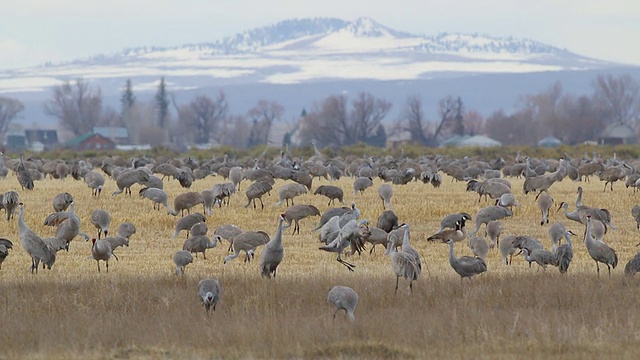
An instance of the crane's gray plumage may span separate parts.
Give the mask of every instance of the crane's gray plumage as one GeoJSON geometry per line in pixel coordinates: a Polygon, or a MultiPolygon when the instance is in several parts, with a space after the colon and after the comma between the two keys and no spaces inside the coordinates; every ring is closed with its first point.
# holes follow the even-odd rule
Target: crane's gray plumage
{"type": "Polygon", "coordinates": [[[291,205],[294,205],[294,201],[293,201],[295,197],[307,193],[307,188],[303,185],[296,183],[289,183],[281,186],[278,190],[279,201],[274,206],[279,206],[286,200],[286,206],[289,206],[289,200],[291,200],[291,205]]]}
{"type": "Polygon", "coordinates": [[[292,234],[300,233],[299,221],[307,217],[312,216],[320,216],[320,212],[315,206],[311,205],[293,205],[285,210],[284,214],[286,218],[288,225],[287,227],[291,226],[292,221],[294,224],[294,228],[292,234]]]}
{"type": "Polygon", "coordinates": [[[631,259],[629,261],[625,266],[624,273],[628,276],[633,276],[638,272],[640,271],[640,252],[639,252],[631,259]]]}
{"type": "Polygon", "coordinates": [[[351,321],[355,321],[355,317],[354,312],[358,303],[359,299],[358,295],[352,288],[344,286],[333,286],[329,291],[327,297],[327,301],[331,304],[336,308],[335,312],[333,314],[333,318],[335,319],[337,313],[341,310],[345,310],[345,318],[349,318],[351,321]]]}
{"type": "Polygon", "coordinates": [[[376,226],[381,229],[388,233],[398,228],[399,227],[398,218],[393,210],[384,210],[380,215],[377,220],[376,226]]]}
{"type": "Polygon", "coordinates": [[[277,268],[283,259],[284,255],[284,248],[282,242],[283,223],[286,221],[286,214],[281,214],[278,219],[278,225],[276,234],[265,246],[261,254],[260,262],[261,276],[271,278],[272,274],[275,279],[277,268]]]}
{"type": "Polygon", "coordinates": [[[207,278],[199,281],[198,288],[198,295],[202,302],[205,307],[208,316],[211,308],[215,311],[216,306],[222,294],[222,290],[219,281],[216,279],[207,278]]]}
{"type": "Polygon", "coordinates": [[[378,192],[379,196],[382,201],[384,210],[385,209],[391,209],[391,202],[390,202],[393,195],[393,188],[391,185],[387,184],[382,184],[378,186],[378,192]]]}
{"type": "Polygon", "coordinates": [[[390,236],[389,242],[387,244],[387,249],[385,253],[390,256],[392,269],[396,276],[395,294],[397,294],[399,278],[402,277],[410,283],[409,288],[412,293],[412,282],[417,280],[420,274],[420,270],[413,256],[403,251],[397,251],[396,248],[397,236],[390,236]]]}
{"type": "Polygon", "coordinates": [[[40,237],[27,226],[24,220],[24,204],[19,202],[18,229],[19,235],[23,249],[32,257],[32,265],[31,269],[32,273],[38,271],[38,266],[41,260],[49,269],[51,269],[56,259],[56,252],[49,248],[40,237]]]}
{"type": "Polygon", "coordinates": [[[159,210],[161,204],[165,207],[169,215],[177,214],[177,212],[171,208],[168,204],[168,195],[161,189],[144,187],[139,192],[139,196],[148,199],[152,201],[154,211],[155,209],[159,210]]]}
{"type": "Polygon", "coordinates": [[[615,250],[602,241],[593,239],[591,235],[591,226],[592,220],[590,215],[587,215],[587,226],[586,230],[585,243],[589,254],[596,263],[598,276],[599,274],[599,264],[600,262],[606,265],[608,269],[609,277],[611,272],[611,267],[616,268],[618,261],[618,257],[615,250]]]}
{"type": "Polygon", "coordinates": [[[30,172],[26,167],[23,158],[23,154],[20,154],[19,162],[16,167],[16,173],[18,181],[22,188],[22,190],[33,190],[34,186],[33,178],[30,172]]]}
{"type": "Polygon", "coordinates": [[[224,262],[225,264],[235,258],[238,257],[241,251],[245,252],[245,257],[244,262],[250,262],[254,255],[257,247],[261,245],[264,245],[270,241],[270,238],[268,234],[262,231],[247,231],[241,233],[234,237],[232,245],[234,253],[225,257],[224,262]]]}
{"type": "Polygon", "coordinates": [[[180,250],[175,253],[173,257],[173,261],[176,267],[176,275],[183,275],[187,265],[191,264],[193,261],[193,257],[189,251],[180,250]]]}
{"type": "Polygon", "coordinates": [[[102,234],[107,238],[111,219],[111,215],[107,211],[100,209],[96,209],[91,213],[90,218],[90,222],[98,231],[98,239],[100,239],[102,234]]]}
{"type": "Polygon", "coordinates": [[[126,195],[127,194],[131,195],[131,187],[135,184],[145,185],[146,182],[149,181],[149,174],[148,174],[140,168],[139,169],[131,170],[124,172],[120,173],[116,179],[116,184],[119,190],[113,191],[112,196],[120,194],[124,191],[126,195]]]}
{"type": "Polygon", "coordinates": [[[88,171],[84,176],[84,181],[88,187],[92,189],[92,196],[99,197],[103,188],[105,181],[105,179],[103,175],[94,171],[88,171]]]}
{"type": "Polygon", "coordinates": [[[481,237],[471,237],[468,242],[468,246],[472,251],[473,255],[482,259],[486,259],[486,256],[489,250],[489,245],[485,239],[481,237]]]}
{"type": "Polygon", "coordinates": [[[535,262],[546,271],[546,267],[549,265],[556,265],[556,254],[544,249],[535,249],[530,252],[527,248],[523,248],[522,251],[526,260],[530,263],[535,262]]]}
{"type": "Polygon", "coordinates": [[[631,213],[631,214],[636,223],[638,231],[639,229],[640,231],[640,206],[638,205],[636,205],[632,208],[631,213]]]}
{"type": "Polygon", "coordinates": [[[491,206],[480,209],[476,215],[475,220],[475,229],[468,235],[474,236],[482,225],[494,220],[499,220],[508,217],[513,216],[513,213],[510,209],[499,206],[491,206]]]}
{"type": "Polygon", "coordinates": [[[111,245],[111,246],[114,251],[119,247],[124,246],[129,247],[129,239],[126,238],[121,236],[113,236],[111,237],[106,237],[102,239],[106,241],[111,245]]]}
{"type": "Polygon", "coordinates": [[[219,235],[223,239],[227,240],[229,243],[228,253],[232,250],[233,241],[235,237],[243,232],[241,228],[233,224],[222,224],[217,227],[214,231],[214,235],[219,235]]]}
{"type": "Polygon", "coordinates": [[[58,212],[65,211],[74,200],[73,196],[69,193],[67,192],[63,192],[65,193],[60,193],[56,195],[53,199],[52,204],[55,212],[58,212]]]}
{"type": "Polygon", "coordinates": [[[371,178],[369,177],[359,177],[354,181],[353,186],[354,190],[353,194],[356,195],[359,191],[362,195],[366,189],[372,186],[373,186],[373,182],[371,178]]]}
{"type": "Polygon", "coordinates": [[[491,240],[490,247],[492,249],[494,248],[497,243],[499,246],[499,240],[502,230],[502,225],[499,221],[495,220],[493,220],[486,224],[486,232],[490,239],[491,240]]]}
{"type": "Polygon", "coordinates": [[[245,192],[247,198],[247,202],[243,207],[248,208],[252,201],[255,210],[256,206],[255,200],[257,199],[261,201],[261,208],[264,209],[264,204],[262,200],[262,196],[268,192],[272,191],[272,186],[270,183],[262,181],[256,181],[250,185],[245,192]]]}
{"type": "Polygon", "coordinates": [[[120,224],[118,228],[118,235],[125,238],[130,239],[131,236],[136,233],[136,228],[134,224],[130,222],[125,222],[121,224],[120,224]]]}
{"type": "Polygon", "coordinates": [[[328,206],[335,202],[336,199],[342,203],[344,203],[344,194],[342,189],[337,186],[331,185],[321,185],[315,190],[314,195],[322,195],[329,198],[328,206]]]}
{"type": "Polygon", "coordinates": [[[454,240],[447,240],[446,242],[449,246],[449,260],[451,267],[461,276],[461,281],[466,277],[471,278],[476,275],[480,274],[487,271],[487,265],[485,261],[481,258],[466,256],[456,257],[454,254],[454,240]]]}
{"type": "Polygon", "coordinates": [[[9,190],[4,193],[2,200],[2,205],[6,212],[6,217],[7,221],[14,218],[15,210],[20,202],[19,198],[19,194],[13,190],[9,190]]]}
{"type": "Polygon", "coordinates": [[[561,245],[557,248],[555,253],[556,259],[556,263],[559,269],[560,273],[565,274],[568,270],[569,266],[573,258],[573,250],[572,246],[571,235],[576,235],[568,230],[564,232],[566,243],[561,245]]]}
{"type": "MultiPolygon", "coordinates": [[[[9,253],[9,250],[13,248],[13,243],[8,239],[4,238],[0,238],[0,269],[2,268],[2,264],[4,260],[5,260],[9,253]]],[[[2,156],[0,153],[0,157],[2,156]]]]}
{"type": "MultiPolygon", "coordinates": [[[[350,221],[342,227],[340,229],[332,242],[326,245],[319,247],[320,250],[337,253],[336,261],[337,261],[346,267],[349,271],[353,272],[355,267],[356,266],[341,259],[342,252],[348,247],[352,248],[349,253],[351,256],[357,252],[359,255],[364,248],[365,238],[369,236],[368,221],[364,219],[357,221],[355,219],[350,221]]],[[[335,224],[333,217],[331,222],[335,224]]]]}
{"type": "Polygon", "coordinates": [[[201,222],[206,222],[206,217],[199,213],[192,213],[194,214],[189,214],[179,219],[176,224],[175,231],[171,238],[176,238],[179,232],[185,230],[187,231],[187,239],[189,236],[191,227],[195,224],[201,222]]]}
{"type": "Polygon", "coordinates": [[[206,250],[210,249],[215,247],[220,239],[219,235],[213,235],[213,238],[211,239],[204,235],[196,235],[190,237],[184,242],[182,250],[188,251],[192,253],[195,253],[197,258],[197,253],[200,252],[203,254],[203,257],[206,261],[206,250]]]}
{"type": "Polygon", "coordinates": [[[188,192],[177,195],[174,199],[174,210],[170,213],[176,217],[179,212],[183,217],[185,210],[188,214],[192,208],[202,203],[204,210],[204,199],[201,193],[197,192],[188,192]]]}
{"type": "Polygon", "coordinates": [[[93,259],[95,259],[97,263],[98,272],[100,272],[100,260],[105,261],[106,265],[106,271],[109,272],[109,261],[112,256],[118,261],[118,257],[113,253],[113,249],[109,241],[101,240],[94,238],[92,240],[92,248],[91,250],[93,259]]]}
{"type": "Polygon", "coordinates": [[[540,195],[537,201],[537,204],[542,213],[541,224],[542,225],[549,222],[548,215],[549,217],[549,211],[551,208],[553,204],[553,198],[547,193],[540,195]]]}

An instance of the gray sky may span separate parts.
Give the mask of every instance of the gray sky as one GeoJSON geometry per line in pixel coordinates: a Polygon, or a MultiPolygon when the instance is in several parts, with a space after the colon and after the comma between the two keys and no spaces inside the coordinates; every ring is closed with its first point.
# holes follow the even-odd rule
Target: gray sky
{"type": "Polygon", "coordinates": [[[461,32],[534,39],[590,57],[624,63],[640,65],[640,0],[442,0],[438,1],[420,0],[366,1],[352,0],[136,0],[20,0],[5,6],[0,14],[0,68],[11,68],[35,65],[50,61],[70,60],[105,53],[113,53],[128,47],[149,46],[172,46],[188,43],[211,42],[242,31],[292,18],[321,17],[334,17],[350,20],[365,16],[394,29],[411,33],[431,35],[443,32],[461,32]]]}

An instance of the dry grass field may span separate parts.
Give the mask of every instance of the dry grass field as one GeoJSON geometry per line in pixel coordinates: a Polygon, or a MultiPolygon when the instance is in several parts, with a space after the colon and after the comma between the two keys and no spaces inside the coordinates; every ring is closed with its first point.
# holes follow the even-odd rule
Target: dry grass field
{"type": "MultiPolygon", "coordinates": [[[[550,188],[557,205],[562,201],[574,202],[578,184],[585,188],[583,204],[609,208],[618,231],[610,231],[604,239],[619,253],[620,262],[609,279],[605,271],[599,276],[580,236],[574,240],[575,259],[564,277],[552,266],[545,272],[529,266],[520,256],[509,266],[501,265],[498,249],[488,253],[488,272],[463,284],[448,263],[448,245],[426,242],[426,238],[437,230],[442,216],[463,210],[473,215],[487,202],[477,203],[477,194],[465,192],[466,184],[452,181],[446,176],[440,189],[417,182],[395,187],[392,204],[401,221],[411,224],[413,246],[421,253],[424,269],[411,294],[402,278],[398,295],[394,296],[395,277],[388,258],[380,250],[347,259],[357,266],[354,274],[335,261],[335,255],[318,250],[317,235],[309,231],[319,218],[302,220],[300,235],[291,236],[289,228],[284,237],[285,255],[274,281],[260,278],[257,260],[245,265],[241,257],[225,265],[227,242],[209,250],[206,262],[201,256],[188,266],[184,277],[176,277],[171,257],[183,245],[184,233],[171,240],[176,218],[152,209],[152,203],[137,196],[138,185],[133,188],[134,196],[110,196],[116,184],[109,179],[100,199],[93,199],[83,182],[51,180],[37,182],[35,191],[20,191],[27,224],[41,236],[53,236],[55,230],[41,225],[52,209],[51,198],[63,190],[74,194],[84,233],[95,233],[88,219],[92,210],[100,208],[110,211],[113,231],[123,221],[132,221],[138,228],[129,248],[117,248],[118,261],[112,261],[109,273],[97,273],[96,262],[90,258],[91,243],[75,239],[69,252],[59,252],[53,270],[30,274],[30,259],[20,246],[16,220],[0,221],[1,236],[11,239],[15,247],[0,269],[0,359],[33,359],[288,358],[375,358],[398,359],[423,358],[640,358],[640,279],[623,277],[624,264],[635,254],[640,237],[629,211],[640,197],[620,184],[603,194],[601,182],[576,183],[566,179],[550,188]],[[353,325],[341,315],[332,320],[333,309],[326,301],[326,293],[334,285],[352,286],[361,296],[353,325]],[[208,318],[196,294],[199,279],[216,276],[224,289],[216,311],[208,318]]],[[[278,191],[265,198],[265,210],[244,209],[244,191],[232,197],[230,207],[216,208],[207,221],[210,231],[222,223],[234,223],[246,230],[262,230],[274,235],[278,216],[286,207],[274,207],[278,191]]],[[[549,249],[548,225],[542,227],[533,195],[523,195],[522,180],[512,180],[514,191],[522,206],[516,209],[514,217],[504,220],[503,234],[526,234],[540,238],[549,249]]],[[[383,209],[376,190],[380,180],[362,196],[352,196],[352,179],[344,178],[338,183],[373,225],[383,209]]],[[[296,198],[296,203],[314,204],[322,211],[328,209],[325,198],[309,194],[296,198]]],[[[554,210],[550,223],[561,221],[581,236],[584,229],[554,210]]],[[[223,180],[219,177],[196,181],[191,190],[202,191],[223,180]]],[[[175,180],[164,184],[172,202],[176,194],[186,191],[175,180]]],[[[0,183],[1,191],[20,188],[14,175],[0,183]]],[[[472,254],[465,244],[456,244],[456,256],[472,254]]],[[[327,181],[314,181],[314,188],[327,181]]]]}

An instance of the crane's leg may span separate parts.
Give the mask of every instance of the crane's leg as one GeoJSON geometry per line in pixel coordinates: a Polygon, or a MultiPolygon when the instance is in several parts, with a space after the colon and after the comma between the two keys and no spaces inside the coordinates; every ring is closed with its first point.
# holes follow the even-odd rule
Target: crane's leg
{"type": "Polygon", "coordinates": [[[599,265],[597,261],[596,260],[597,269],[597,273],[599,277],[599,265]]]}
{"type": "Polygon", "coordinates": [[[106,270],[107,274],[109,272],[108,268],[109,269],[108,261],[104,261],[106,262],[106,270]]]}
{"type": "Polygon", "coordinates": [[[611,269],[609,264],[607,262],[606,266],[607,264],[608,271],[608,275],[610,278],[611,274],[611,269]]]}
{"type": "Polygon", "coordinates": [[[97,260],[97,264],[98,272],[100,272],[99,260],[97,260]]]}
{"type": "Polygon", "coordinates": [[[396,282],[394,295],[397,295],[398,285],[399,280],[399,276],[396,277],[396,282]]]}
{"type": "Polygon", "coordinates": [[[410,280],[410,292],[412,295],[412,280],[410,280]]]}
{"type": "Polygon", "coordinates": [[[604,193],[606,190],[606,188],[608,184],[608,182],[605,182],[604,188],[603,191],[604,193]]]}

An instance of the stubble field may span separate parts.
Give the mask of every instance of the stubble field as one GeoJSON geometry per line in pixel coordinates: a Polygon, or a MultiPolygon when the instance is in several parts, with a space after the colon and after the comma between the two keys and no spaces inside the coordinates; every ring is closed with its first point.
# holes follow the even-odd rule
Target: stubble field
{"type": "MultiPolygon", "coordinates": [[[[15,247],[0,269],[0,359],[173,358],[523,358],[638,358],[640,337],[639,279],[623,277],[624,264],[635,254],[640,237],[629,211],[640,196],[618,183],[613,192],[603,193],[600,181],[576,183],[566,179],[549,190],[558,205],[562,200],[574,204],[578,184],[585,188],[583,204],[608,208],[618,229],[607,234],[604,239],[618,252],[620,262],[609,279],[604,271],[599,278],[582,240],[583,227],[564,218],[562,212],[552,212],[550,223],[561,221],[580,236],[574,239],[574,259],[566,276],[551,267],[545,272],[529,266],[520,256],[509,266],[502,265],[497,248],[487,256],[488,272],[463,284],[448,263],[448,245],[425,241],[437,230],[442,216],[463,210],[474,216],[478,209],[490,204],[465,191],[466,186],[446,176],[440,189],[417,182],[395,187],[391,205],[401,221],[411,224],[411,244],[421,253],[424,270],[411,295],[402,278],[398,294],[394,296],[395,276],[381,247],[376,253],[348,258],[357,266],[353,274],[337,262],[334,255],[318,250],[319,241],[311,229],[319,217],[302,220],[300,235],[292,236],[289,228],[284,235],[285,256],[275,280],[261,279],[258,268],[259,249],[254,263],[244,264],[241,257],[223,265],[228,243],[219,244],[188,266],[184,277],[176,277],[171,257],[184,243],[185,233],[171,240],[177,218],[152,209],[152,203],[137,196],[138,186],[133,187],[134,196],[110,196],[116,184],[108,179],[100,199],[91,198],[90,190],[82,182],[51,180],[37,182],[35,191],[20,191],[28,226],[43,237],[53,236],[55,229],[41,225],[52,209],[51,198],[62,191],[73,193],[84,233],[95,234],[88,218],[92,210],[102,208],[112,213],[112,231],[123,221],[131,221],[138,227],[129,248],[117,248],[118,261],[111,261],[109,273],[97,273],[96,262],[90,258],[91,244],[75,238],[69,252],[59,252],[53,270],[30,274],[30,257],[22,250],[17,231],[17,219],[0,222],[1,236],[11,239],[15,247]],[[360,296],[355,323],[347,322],[341,314],[333,321],[333,309],[326,301],[327,291],[334,285],[351,286],[360,296]],[[198,281],[205,277],[218,277],[224,292],[216,311],[208,318],[196,294],[198,281]]],[[[282,180],[277,181],[271,196],[265,197],[265,210],[244,209],[246,182],[242,182],[242,191],[232,197],[230,207],[217,208],[206,221],[211,233],[219,224],[234,223],[246,230],[263,230],[273,236],[283,206],[274,207],[282,180]]],[[[526,234],[539,238],[549,250],[548,226],[539,226],[540,214],[532,195],[523,195],[522,180],[511,179],[515,195],[522,204],[511,218],[503,220],[503,234],[526,234]]],[[[337,184],[345,190],[346,202],[354,201],[373,225],[383,209],[376,190],[380,180],[362,196],[352,196],[352,179],[342,178],[337,184]]],[[[208,190],[221,177],[197,180],[190,190],[180,188],[177,181],[164,182],[171,201],[179,192],[208,190]]],[[[328,209],[326,198],[309,194],[296,198],[296,204],[313,204],[322,211],[328,209]]],[[[2,191],[21,188],[12,174],[0,183],[2,191]]],[[[472,254],[465,244],[455,244],[456,256],[472,254]]],[[[314,180],[314,188],[329,182],[314,180]]]]}

